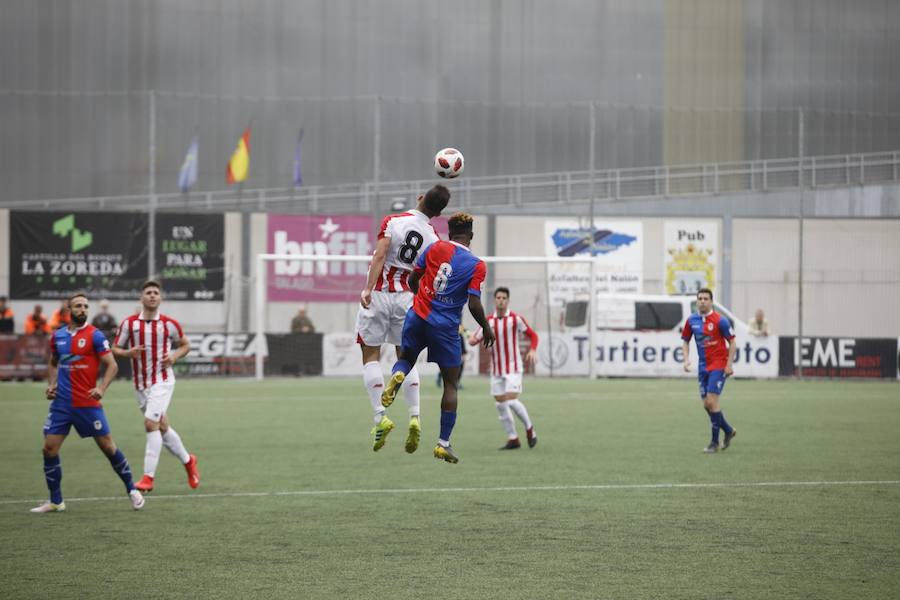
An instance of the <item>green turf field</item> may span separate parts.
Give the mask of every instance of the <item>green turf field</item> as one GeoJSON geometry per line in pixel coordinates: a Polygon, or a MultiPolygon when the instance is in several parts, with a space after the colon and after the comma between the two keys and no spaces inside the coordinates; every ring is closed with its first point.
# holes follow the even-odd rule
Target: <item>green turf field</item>
{"type": "MultiPolygon", "coordinates": [[[[462,460],[455,466],[431,458],[438,420],[438,390],[423,382],[423,445],[414,456],[403,453],[405,406],[401,396],[389,412],[399,426],[380,453],[371,452],[369,407],[358,380],[313,380],[179,381],[170,417],[190,450],[198,455],[203,485],[191,492],[179,462],[164,450],[154,491],[141,512],[133,512],[117,477],[91,441],[71,436],[61,452],[68,512],[36,516],[27,510],[46,496],[40,458],[41,428],[47,409],[38,384],[0,384],[3,423],[0,441],[0,581],[3,597],[220,598],[855,598],[897,598],[900,574],[900,384],[869,383],[731,381],[723,399],[724,411],[739,433],[730,451],[713,455],[701,454],[710,432],[692,381],[616,380],[528,380],[524,399],[535,421],[540,443],[534,450],[496,451],[505,440],[484,379],[466,381],[453,442],[462,460]]],[[[114,437],[140,476],[145,434],[128,383],[116,382],[105,402],[114,437]]]]}

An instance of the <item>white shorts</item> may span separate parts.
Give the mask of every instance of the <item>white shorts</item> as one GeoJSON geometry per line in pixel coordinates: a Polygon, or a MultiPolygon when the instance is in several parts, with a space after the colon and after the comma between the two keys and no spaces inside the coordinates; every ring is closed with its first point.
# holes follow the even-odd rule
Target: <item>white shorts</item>
{"type": "Polygon", "coordinates": [[[522,391],[522,373],[515,373],[502,376],[491,376],[491,393],[494,397],[511,393],[518,394],[522,391]]]}
{"type": "Polygon", "coordinates": [[[356,327],[359,339],[367,346],[379,346],[383,344],[391,344],[397,346],[401,344],[403,325],[408,311],[411,307],[413,302],[413,294],[409,292],[400,292],[390,293],[373,291],[371,304],[367,310],[360,306],[357,316],[356,327]]]}
{"type": "Polygon", "coordinates": [[[174,382],[170,383],[159,383],[143,390],[135,390],[135,395],[140,409],[145,418],[158,423],[166,412],[171,401],[174,390],[174,382]]]}

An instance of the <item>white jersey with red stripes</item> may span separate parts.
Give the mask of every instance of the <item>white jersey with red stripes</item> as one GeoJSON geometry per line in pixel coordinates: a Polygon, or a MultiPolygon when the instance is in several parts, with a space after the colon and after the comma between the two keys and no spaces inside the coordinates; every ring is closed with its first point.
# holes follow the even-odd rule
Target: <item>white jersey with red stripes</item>
{"type": "MultiPolygon", "coordinates": [[[[530,349],[537,349],[538,337],[523,316],[509,310],[504,316],[498,316],[497,312],[487,317],[488,323],[494,333],[495,341],[491,351],[492,376],[500,377],[512,374],[520,374],[524,372],[524,366],[519,346],[519,335],[526,335],[531,343],[530,349]]],[[[475,339],[479,341],[483,338],[483,331],[480,327],[474,334],[475,339]]]]}
{"type": "Polygon", "coordinates": [[[143,312],[128,317],[120,324],[114,344],[120,348],[144,347],[146,351],[136,358],[132,358],[132,369],[135,389],[144,390],[161,383],[173,384],[175,379],[171,366],[163,367],[163,361],[169,354],[173,345],[184,336],[182,327],[177,321],[163,314],[158,314],[153,318],[146,318],[143,312]]]}
{"type": "Polygon", "coordinates": [[[386,216],[383,220],[377,236],[379,240],[386,237],[390,239],[390,246],[385,259],[382,275],[376,282],[374,289],[383,292],[393,292],[410,291],[407,280],[418,254],[431,244],[439,240],[438,235],[425,214],[417,210],[412,210],[405,212],[386,216]]]}

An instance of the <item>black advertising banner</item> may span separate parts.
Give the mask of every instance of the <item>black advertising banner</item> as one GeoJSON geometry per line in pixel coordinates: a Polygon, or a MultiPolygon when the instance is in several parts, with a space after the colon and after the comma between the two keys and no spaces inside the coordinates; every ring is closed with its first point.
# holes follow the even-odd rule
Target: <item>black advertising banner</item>
{"type": "Polygon", "coordinates": [[[10,211],[10,296],[14,299],[55,299],[66,298],[77,291],[84,291],[97,300],[103,297],[111,299],[138,299],[140,287],[148,275],[148,216],[139,213],[31,212],[10,211]]]}
{"type": "Polygon", "coordinates": [[[779,376],[792,376],[797,374],[798,366],[802,365],[803,376],[813,377],[853,378],[857,377],[876,378],[897,378],[898,344],[896,338],[852,338],[804,337],[802,343],[796,337],[779,337],[779,376]]]}
{"type": "Polygon", "coordinates": [[[154,246],[156,254],[156,267],[162,284],[165,298],[172,300],[223,300],[224,292],[224,214],[180,214],[158,213],[156,219],[156,240],[154,246]]]}

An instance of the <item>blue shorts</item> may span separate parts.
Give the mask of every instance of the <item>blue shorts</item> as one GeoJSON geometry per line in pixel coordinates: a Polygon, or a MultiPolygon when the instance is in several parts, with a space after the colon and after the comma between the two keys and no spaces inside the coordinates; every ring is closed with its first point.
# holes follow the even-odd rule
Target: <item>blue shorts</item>
{"type": "Polygon", "coordinates": [[[401,350],[409,361],[413,365],[423,349],[428,348],[428,361],[437,363],[439,367],[446,368],[460,367],[462,363],[462,357],[460,339],[457,325],[442,327],[432,325],[418,315],[414,310],[410,309],[407,313],[402,334],[401,350]]]}
{"type": "Polygon", "coordinates": [[[52,402],[43,429],[44,435],[68,435],[71,426],[74,426],[81,438],[102,436],[110,434],[110,428],[102,407],[85,407],[74,408],[52,402]]]}
{"type": "Polygon", "coordinates": [[[703,370],[698,372],[699,389],[701,398],[705,398],[708,393],[713,393],[721,396],[726,380],[724,369],[719,370],[707,371],[703,370]]]}

